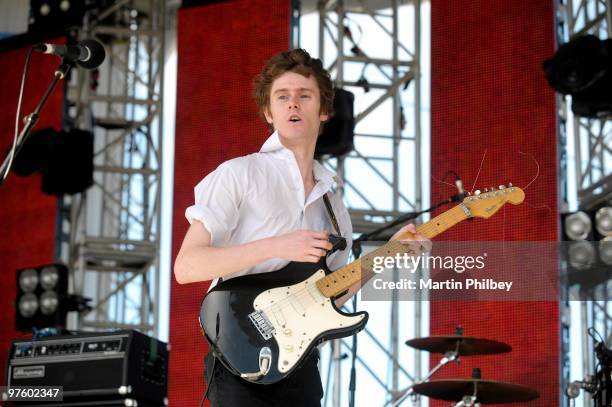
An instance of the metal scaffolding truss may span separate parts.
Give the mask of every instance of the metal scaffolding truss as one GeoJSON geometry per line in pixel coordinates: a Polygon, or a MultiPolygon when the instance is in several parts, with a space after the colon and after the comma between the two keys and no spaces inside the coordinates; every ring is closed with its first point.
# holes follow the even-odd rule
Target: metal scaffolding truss
{"type": "Polygon", "coordinates": [[[90,11],[80,36],[96,38],[104,43],[107,55],[99,71],[79,71],[68,85],[69,116],[74,119],[74,126],[92,130],[95,136],[94,163],[94,184],[89,190],[63,202],[70,212],[63,222],[63,228],[69,232],[68,248],[64,251],[73,272],[73,292],[92,299],[93,310],[79,316],[76,329],[134,328],[150,334],[157,334],[159,282],[160,213],[162,150],[162,93],[163,85],[165,0],[138,1],[123,0],[113,2],[105,9],[90,11]]]}
{"type": "MultiPolygon", "coordinates": [[[[563,206],[567,209],[570,202],[577,201],[578,208],[591,209],[612,197],[612,117],[605,117],[594,119],[572,115],[569,109],[569,99],[558,95],[559,124],[560,177],[563,206]]],[[[593,346],[593,340],[587,333],[588,327],[593,327],[602,335],[608,346],[612,343],[612,281],[604,281],[594,287],[568,287],[568,301],[563,311],[563,382],[563,390],[570,379],[570,372],[574,372],[581,368],[584,376],[593,374],[596,364],[593,346]],[[575,339],[580,336],[581,366],[571,366],[569,352],[571,338],[575,339]],[[571,320],[572,309],[578,310],[579,320],[571,320]]],[[[612,0],[557,0],[557,39],[560,44],[582,35],[591,34],[603,39],[612,38],[612,0]]],[[[589,393],[584,392],[583,406],[591,405],[592,401],[589,393]]]]}
{"type": "MultiPolygon", "coordinates": [[[[566,135],[573,136],[572,144],[568,143],[567,159],[574,158],[575,174],[575,186],[581,207],[592,207],[601,202],[602,198],[612,195],[612,118],[606,117],[597,119],[585,118],[577,116],[569,117],[566,98],[560,98],[560,118],[563,142],[566,135]]],[[[597,36],[601,39],[612,38],[612,0],[558,0],[558,39],[560,43],[568,41],[578,36],[589,34],[597,36]]]]}
{"type": "Polygon", "coordinates": [[[336,86],[355,93],[355,150],[341,159],[327,159],[326,164],[335,169],[343,179],[355,232],[365,232],[375,229],[383,219],[389,220],[409,211],[416,211],[421,205],[421,162],[420,158],[421,138],[421,80],[419,72],[420,38],[420,0],[404,5],[404,9],[409,7],[417,12],[412,14],[414,25],[403,24],[414,27],[411,43],[400,37],[400,7],[397,1],[368,2],[364,1],[320,1],[318,5],[319,21],[319,56],[334,78],[336,86]],[[378,32],[362,31],[362,25],[367,25],[378,32]],[[367,36],[378,38],[380,42],[372,44],[367,36]],[[409,185],[401,183],[409,178],[415,182],[409,185]]]}
{"type": "MultiPolygon", "coordinates": [[[[310,2],[302,1],[301,17],[315,11],[318,16],[318,56],[332,75],[335,86],[355,93],[355,149],[344,157],[323,159],[324,164],[333,169],[343,180],[342,188],[352,221],[354,232],[366,233],[404,213],[418,211],[422,207],[421,116],[421,79],[420,68],[421,42],[421,1],[382,0],[378,1],[348,0],[318,1],[315,8],[310,2]],[[400,27],[410,27],[411,33],[400,27]]],[[[407,350],[403,344],[408,330],[416,336],[421,336],[423,305],[422,301],[406,302],[390,297],[382,311],[379,304],[376,313],[385,312],[391,317],[383,321],[384,332],[377,330],[382,327],[372,320],[360,335],[356,364],[359,383],[364,381],[378,389],[375,393],[384,395],[381,404],[389,405],[401,396],[398,391],[422,375],[420,352],[414,352],[406,359],[407,350]],[[399,363],[408,358],[410,365],[399,363]],[[409,327],[401,323],[410,320],[409,327]],[[376,359],[375,366],[370,358],[376,359]]],[[[325,395],[323,405],[343,406],[348,404],[347,392],[350,379],[349,367],[353,344],[350,338],[334,341],[322,353],[322,367],[325,395]]],[[[315,36],[316,32],[306,32],[302,26],[299,45],[315,36]]],[[[357,392],[357,406],[368,400],[357,392]]]]}

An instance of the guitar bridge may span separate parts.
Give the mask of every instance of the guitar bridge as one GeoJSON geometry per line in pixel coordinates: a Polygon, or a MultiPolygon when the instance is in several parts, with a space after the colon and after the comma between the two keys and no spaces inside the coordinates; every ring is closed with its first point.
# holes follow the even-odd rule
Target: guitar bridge
{"type": "Polygon", "coordinates": [[[260,334],[265,340],[269,340],[275,332],[275,329],[266,316],[262,311],[256,311],[248,315],[248,316],[252,323],[260,334]]]}

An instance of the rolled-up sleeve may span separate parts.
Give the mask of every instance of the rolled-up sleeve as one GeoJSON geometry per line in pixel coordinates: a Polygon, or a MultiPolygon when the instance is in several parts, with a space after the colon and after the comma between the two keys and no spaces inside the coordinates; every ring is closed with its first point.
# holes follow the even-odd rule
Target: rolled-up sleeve
{"type": "Polygon", "coordinates": [[[196,221],[201,222],[211,235],[211,246],[224,246],[230,241],[232,231],[236,228],[239,216],[239,209],[243,189],[234,170],[227,161],[209,174],[194,188],[195,204],[186,209],[185,215],[190,224],[196,221]]]}

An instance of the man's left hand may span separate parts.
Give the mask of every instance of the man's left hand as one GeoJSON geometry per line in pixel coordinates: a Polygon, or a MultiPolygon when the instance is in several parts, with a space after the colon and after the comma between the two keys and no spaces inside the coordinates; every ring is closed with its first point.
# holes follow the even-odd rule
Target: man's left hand
{"type": "Polygon", "coordinates": [[[430,252],[432,248],[432,242],[421,234],[417,234],[416,228],[414,224],[408,224],[400,229],[392,236],[390,240],[396,240],[406,246],[406,252],[411,255],[417,256],[423,253],[430,252]]]}

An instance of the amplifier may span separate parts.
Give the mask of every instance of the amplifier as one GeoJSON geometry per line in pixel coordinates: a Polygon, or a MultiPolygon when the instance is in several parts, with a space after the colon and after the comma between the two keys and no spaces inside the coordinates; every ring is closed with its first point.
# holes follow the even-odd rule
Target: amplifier
{"type": "Polygon", "coordinates": [[[7,369],[7,386],[63,386],[64,401],[87,399],[127,398],[148,401],[157,406],[167,404],[167,379],[168,349],[167,344],[133,330],[99,333],[81,333],[73,335],[46,337],[32,341],[20,340],[13,341],[7,369]]]}

